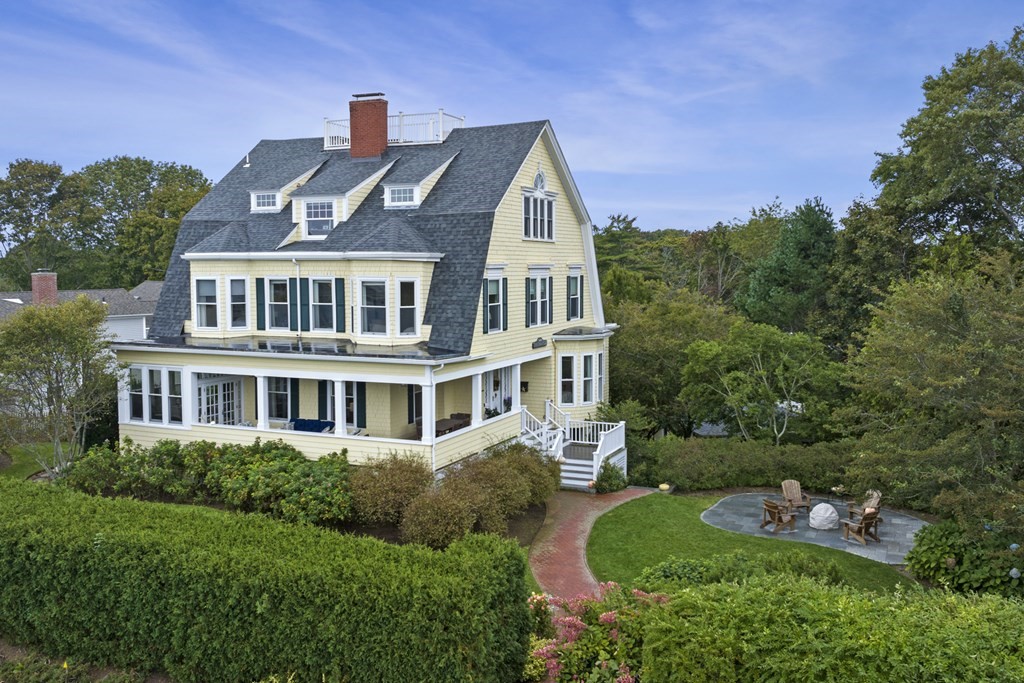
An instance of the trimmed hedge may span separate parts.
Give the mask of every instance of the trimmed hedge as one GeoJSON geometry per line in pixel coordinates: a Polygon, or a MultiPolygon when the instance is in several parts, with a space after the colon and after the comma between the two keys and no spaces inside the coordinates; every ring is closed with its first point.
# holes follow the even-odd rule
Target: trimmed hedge
{"type": "Polygon", "coordinates": [[[657,474],[661,481],[675,484],[682,492],[737,487],[778,487],[784,479],[800,480],[803,490],[824,491],[843,482],[843,469],[853,456],[856,440],[818,443],[810,446],[792,445],[775,446],[769,443],[731,438],[720,439],[682,438],[669,436],[649,443],[650,454],[655,460],[657,474]]]}
{"type": "Polygon", "coordinates": [[[1024,549],[1013,537],[995,530],[980,538],[969,538],[954,521],[945,521],[941,523],[925,526],[916,533],[914,546],[905,558],[907,569],[916,577],[957,592],[979,592],[994,593],[1008,597],[1024,598],[1024,549]]]}
{"type": "Polygon", "coordinates": [[[903,681],[917,683],[955,681],[1024,681],[1024,639],[1021,626],[1024,610],[1020,603],[992,596],[968,597],[920,590],[905,594],[870,595],[843,588],[829,587],[808,579],[770,576],[752,579],[744,585],[714,584],[675,593],[666,608],[650,612],[644,633],[643,656],[644,683],[687,681],[903,681]]]}
{"type": "Polygon", "coordinates": [[[741,551],[728,554],[696,559],[672,557],[665,561],[643,570],[634,583],[644,591],[664,591],[677,590],[685,587],[717,583],[732,583],[745,581],[757,576],[778,575],[798,576],[815,579],[829,585],[841,585],[843,581],[842,574],[836,562],[802,554],[775,553],[750,557],[741,551]]]}
{"type": "Polygon", "coordinates": [[[297,680],[410,681],[515,681],[523,669],[530,628],[523,552],[514,543],[491,536],[472,536],[439,553],[419,546],[393,546],[370,538],[343,536],[318,528],[282,524],[261,516],[246,516],[210,509],[100,498],[27,482],[0,481],[0,634],[9,639],[105,665],[146,670],[163,669],[180,682],[252,681],[277,673],[295,672],[297,680]]]}

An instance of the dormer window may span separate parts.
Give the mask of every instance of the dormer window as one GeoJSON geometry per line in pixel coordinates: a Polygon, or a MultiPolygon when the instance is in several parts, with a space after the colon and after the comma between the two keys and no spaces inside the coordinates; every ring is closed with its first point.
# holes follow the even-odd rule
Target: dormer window
{"type": "Polygon", "coordinates": [[[419,190],[418,186],[412,185],[407,186],[391,186],[386,188],[385,197],[385,207],[407,207],[419,205],[419,190]]]}
{"type": "Polygon", "coordinates": [[[324,238],[334,228],[334,203],[332,199],[331,201],[307,201],[305,204],[305,217],[304,226],[306,236],[314,238],[324,238]]]}
{"type": "Polygon", "coordinates": [[[262,212],[279,211],[281,202],[281,192],[253,192],[251,195],[251,211],[256,212],[262,212]]]}

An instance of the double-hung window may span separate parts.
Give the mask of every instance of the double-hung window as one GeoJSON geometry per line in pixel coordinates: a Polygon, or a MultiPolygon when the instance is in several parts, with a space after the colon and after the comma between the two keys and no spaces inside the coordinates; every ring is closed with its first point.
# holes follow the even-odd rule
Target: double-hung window
{"type": "Polygon", "coordinates": [[[560,385],[559,398],[559,405],[573,405],[575,402],[575,355],[564,355],[560,357],[559,387],[560,385]]]}
{"type": "Polygon", "coordinates": [[[583,354],[582,359],[581,384],[582,392],[582,404],[591,404],[595,402],[594,393],[594,354],[583,354]]]}
{"type": "Polygon", "coordinates": [[[168,370],[167,395],[168,393],[168,423],[182,424],[182,375],[180,370],[168,370]]]}
{"type": "Polygon", "coordinates": [[[527,304],[527,326],[531,327],[549,324],[551,320],[551,278],[547,276],[528,277],[526,294],[527,304]]]}
{"type": "Polygon", "coordinates": [[[289,313],[289,284],[287,279],[270,279],[268,285],[269,325],[270,329],[289,329],[290,324],[289,313]]]}
{"type": "Polygon", "coordinates": [[[143,369],[134,367],[129,369],[129,391],[130,419],[135,420],[144,420],[143,374],[143,369]]]}
{"type": "Polygon", "coordinates": [[[567,320],[575,320],[583,317],[582,300],[582,275],[574,274],[567,277],[567,320]]]}
{"type": "Polygon", "coordinates": [[[216,329],[218,325],[217,280],[212,278],[195,279],[196,313],[196,327],[204,329],[216,329]]]}
{"type": "Polygon", "coordinates": [[[486,332],[496,332],[505,329],[504,318],[503,314],[504,310],[503,301],[503,281],[499,278],[486,279],[486,309],[484,313],[486,317],[486,332]]]}
{"type": "Polygon", "coordinates": [[[418,334],[417,295],[417,283],[413,280],[398,280],[398,301],[399,335],[414,336],[418,334]]]}
{"type": "Polygon", "coordinates": [[[152,368],[148,370],[149,380],[148,392],[149,396],[149,417],[150,421],[162,422],[163,416],[163,395],[162,370],[158,368],[152,368]]]}
{"type": "Polygon", "coordinates": [[[307,236],[316,237],[324,237],[330,232],[334,225],[334,203],[332,199],[327,201],[309,201],[305,202],[305,228],[307,236]]]}
{"type": "Polygon", "coordinates": [[[313,279],[311,283],[312,291],[311,301],[312,311],[312,329],[319,331],[335,331],[335,326],[334,316],[335,312],[334,299],[334,282],[330,279],[313,279]]]}
{"type": "Polygon", "coordinates": [[[596,375],[597,379],[596,386],[596,400],[599,402],[604,401],[604,356],[603,352],[596,355],[597,361],[596,375]]]}
{"type": "Polygon", "coordinates": [[[290,383],[288,378],[278,377],[267,377],[267,386],[268,415],[270,419],[283,420],[289,420],[290,394],[290,383]]]}
{"type": "Polygon", "coordinates": [[[242,278],[230,278],[229,283],[230,309],[229,314],[230,317],[229,326],[234,329],[241,329],[248,328],[248,284],[246,279],[242,278]]]}
{"type": "Polygon", "coordinates": [[[387,287],[385,281],[362,281],[360,288],[360,330],[362,334],[371,335],[387,335],[387,287]]]}

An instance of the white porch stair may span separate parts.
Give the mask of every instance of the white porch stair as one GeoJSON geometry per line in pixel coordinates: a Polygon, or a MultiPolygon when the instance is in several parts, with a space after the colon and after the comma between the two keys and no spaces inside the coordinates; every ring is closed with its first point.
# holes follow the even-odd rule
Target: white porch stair
{"type": "Polygon", "coordinates": [[[522,407],[522,428],[521,441],[540,450],[550,457],[558,459],[561,465],[561,488],[590,491],[588,484],[596,479],[603,463],[607,460],[619,467],[626,473],[627,457],[625,442],[625,422],[613,423],[571,419],[549,400],[545,408],[545,418],[541,420],[522,407]]]}

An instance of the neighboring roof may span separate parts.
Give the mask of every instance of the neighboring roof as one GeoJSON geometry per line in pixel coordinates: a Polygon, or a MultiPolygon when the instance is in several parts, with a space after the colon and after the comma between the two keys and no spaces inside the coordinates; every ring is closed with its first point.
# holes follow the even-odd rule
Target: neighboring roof
{"type": "Polygon", "coordinates": [[[159,281],[147,280],[133,288],[129,292],[132,296],[139,300],[147,302],[152,302],[155,304],[158,299],[163,285],[163,281],[159,281]]]}
{"type": "MultiPolygon", "coordinates": [[[[82,295],[92,300],[104,303],[107,307],[107,316],[140,315],[152,315],[156,306],[156,299],[145,300],[126,290],[122,288],[112,289],[62,290],[58,291],[58,301],[62,303],[71,301],[82,295]]],[[[32,291],[22,291],[20,292],[0,292],[0,318],[7,317],[24,306],[32,303],[32,291]]],[[[151,293],[154,289],[158,292],[162,283],[149,281],[139,286],[148,285],[143,289],[143,293],[151,293]]]]}
{"type": "Polygon", "coordinates": [[[179,257],[185,253],[203,253],[400,251],[406,253],[439,253],[445,256],[435,265],[423,321],[432,327],[430,347],[458,353],[469,353],[494,212],[548,122],[535,122],[455,129],[442,144],[390,146],[377,160],[352,160],[347,150],[323,151],[323,138],[260,142],[250,153],[248,167],[243,159],[187,214],[181,225],[152,329],[152,337],[178,337],[184,320],[190,317],[188,263],[179,257]],[[275,213],[251,213],[251,191],[283,186],[319,164],[316,173],[293,194],[340,195],[391,163],[381,185],[419,182],[452,158],[452,163],[417,209],[384,208],[382,197],[376,191],[322,241],[307,240],[277,248],[293,229],[290,205],[275,213]]]}

